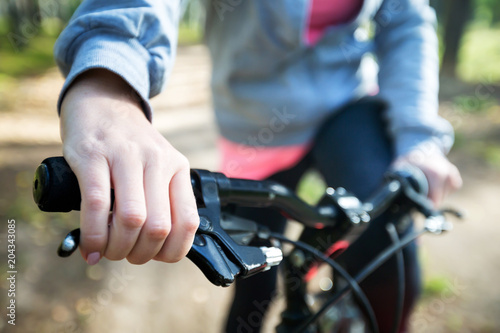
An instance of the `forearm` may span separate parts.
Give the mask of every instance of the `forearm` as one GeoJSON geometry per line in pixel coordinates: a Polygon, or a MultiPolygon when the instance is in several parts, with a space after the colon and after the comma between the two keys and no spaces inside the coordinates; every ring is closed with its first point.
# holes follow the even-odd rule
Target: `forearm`
{"type": "Polygon", "coordinates": [[[379,76],[380,96],[389,102],[388,115],[389,129],[394,138],[396,147],[396,155],[401,156],[416,149],[436,150],[447,154],[453,142],[453,131],[449,123],[438,116],[439,63],[438,54],[438,44],[435,29],[436,18],[433,10],[423,1],[402,1],[398,7],[390,6],[390,1],[386,1],[387,5],[383,7],[377,17],[376,50],[380,68],[379,76]]]}

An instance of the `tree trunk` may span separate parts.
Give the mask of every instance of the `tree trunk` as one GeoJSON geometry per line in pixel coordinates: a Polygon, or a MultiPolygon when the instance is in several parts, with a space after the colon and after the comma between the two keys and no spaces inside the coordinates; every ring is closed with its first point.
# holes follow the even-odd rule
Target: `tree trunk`
{"type": "Polygon", "coordinates": [[[41,28],[41,15],[38,0],[9,0],[7,4],[7,8],[9,27],[9,32],[7,37],[15,51],[20,51],[27,46],[30,40],[38,34],[41,28]]]}
{"type": "Polygon", "coordinates": [[[20,34],[21,24],[22,19],[21,14],[21,12],[15,0],[9,0],[7,6],[8,21],[9,27],[9,31],[15,33],[20,34]]]}
{"type": "Polygon", "coordinates": [[[445,49],[442,62],[441,73],[448,76],[455,77],[459,50],[460,46],[460,42],[464,33],[465,28],[469,20],[472,16],[472,11],[473,7],[472,0],[447,0],[447,15],[444,32],[444,47],[445,49]]]}

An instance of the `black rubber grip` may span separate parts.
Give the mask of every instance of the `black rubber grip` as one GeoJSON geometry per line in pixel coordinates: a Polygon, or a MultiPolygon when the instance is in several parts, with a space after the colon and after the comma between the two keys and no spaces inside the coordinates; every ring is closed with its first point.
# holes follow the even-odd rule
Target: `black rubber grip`
{"type": "Polygon", "coordinates": [[[407,164],[399,166],[393,170],[393,174],[397,175],[404,178],[408,180],[410,184],[416,192],[424,196],[427,196],[429,191],[429,186],[428,181],[425,175],[421,169],[413,165],[407,164]]]}
{"type": "MultiPolygon", "coordinates": [[[[81,194],[78,182],[76,176],[71,169],[64,157],[60,156],[47,158],[40,164],[36,170],[33,183],[33,197],[40,210],[47,212],[67,212],[75,210],[80,210],[81,198],[81,194]]],[[[111,202],[110,207],[113,207],[114,197],[113,189],[111,190],[111,202]]]]}
{"type": "MultiPolygon", "coordinates": [[[[60,156],[56,157],[50,157],[43,160],[36,170],[33,183],[33,197],[40,210],[47,212],[69,212],[75,210],[80,210],[81,200],[81,194],[77,178],[71,169],[64,157],[60,156]]],[[[197,178],[192,176],[191,181],[196,200],[201,202],[200,184],[197,183],[197,178]]],[[[114,191],[111,189],[111,203],[110,207],[113,207],[114,197],[114,191]]]]}
{"type": "Polygon", "coordinates": [[[80,210],[81,195],[77,179],[64,157],[51,157],[46,159],[40,164],[36,170],[33,185],[33,197],[40,210],[47,212],[68,212],[74,210],[80,210]]]}

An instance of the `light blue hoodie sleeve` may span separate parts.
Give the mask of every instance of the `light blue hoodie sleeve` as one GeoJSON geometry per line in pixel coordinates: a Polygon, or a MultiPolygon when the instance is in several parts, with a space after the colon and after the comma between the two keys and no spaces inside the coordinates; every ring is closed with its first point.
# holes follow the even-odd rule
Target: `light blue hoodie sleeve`
{"type": "Polygon", "coordinates": [[[396,141],[396,154],[400,156],[417,149],[424,153],[438,150],[447,154],[453,143],[453,129],[447,121],[438,116],[439,63],[438,52],[438,42],[436,34],[436,18],[435,13],[426,0],[386,0],[375,17],[376,25],[375,43],[377,56],[379,64],[379,80],[380,94],[389,104],[388,116],[390,131],[396,141]]]}
{"type": "Polygon", "coordinates": [[[67,89],[78,75],[92,68],[103,68],[115,73],[120,76],[134,89],[144,102],[144,110],[147,116],[151,121],[152,113],[148,99],[160,93],[165,83],[174,61],[177,41],[177,29],[180,16],[180,0],[84,0],[73,16],[68,25],[56,42],[54,51],[57,64],[66,78],[58,103],[58,110],[67,89]]]}

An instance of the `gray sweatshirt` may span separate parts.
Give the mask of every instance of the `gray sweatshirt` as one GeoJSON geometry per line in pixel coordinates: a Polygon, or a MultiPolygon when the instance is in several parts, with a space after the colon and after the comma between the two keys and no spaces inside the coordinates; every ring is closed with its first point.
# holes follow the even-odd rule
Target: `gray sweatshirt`
{"type": "MultiPolygon", "coordinates": [[[[425,145],[435,147],[446,154],[453,143],[453,132],[450,124],[438,116],[438,45],[435,29],[436,15],[425,0],[365,0],[360,13],[349,23],[328,28],[320,40],[312,46],[307,44],[304,37],[311,0],[204,0],[207,13],[205,40],[210,50],[213,67],[212,81],[213,101],[218,127],[223,137],[237,143],[249,144],[248,138],[254,137],[276,117],[282,117],[285,125],[273,134],[273,139],[260,144],[270,146],[307,145],[324,119],[344,105],[372,93],[368,87],[374,75],[378,86],[378,93],[389,105],[386,115],[390,133],[394,140],[398,156],[425,145]],[[378,74],[371,75],[360,66],[368,57],[374,58],[378,65],[378,74]]],[[[67,78],[61,96],[61,100],[69,84],[81,73],[92,68],[105,68],[119,75],[133,87],[144,101],[146,115],[151,119],[152,115],[149,99],[161,92],[174,61],[177,37],[177,27],[180,16],[180,0],[84,0],[55,45],[55,55],[58,65],[67,78]]]]}

